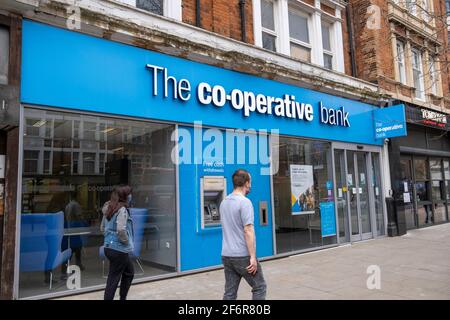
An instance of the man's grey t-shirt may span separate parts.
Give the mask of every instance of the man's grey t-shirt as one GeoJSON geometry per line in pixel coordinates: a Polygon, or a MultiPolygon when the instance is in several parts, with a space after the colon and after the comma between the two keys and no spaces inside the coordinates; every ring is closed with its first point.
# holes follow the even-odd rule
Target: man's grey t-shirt
{"type": "Polygon", "coordinates": [[[229,194],[222,202],[219,209],[221,217],[222,231],[223,235],[222,244],[222,256],[231,257],[240,257],[249,256],[249,254],[244,236],[244,225],[254,224],[254,212],[252,202],[243,195],[229,194]]]}

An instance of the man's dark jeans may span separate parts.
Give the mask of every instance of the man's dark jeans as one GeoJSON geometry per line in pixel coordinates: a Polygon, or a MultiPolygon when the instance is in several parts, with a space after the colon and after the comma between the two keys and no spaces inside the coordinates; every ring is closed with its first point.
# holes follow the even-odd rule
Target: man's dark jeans
{"type": "Polygon", "coordinates": [[[228,257],[222,256],[222,261],[224,266],[225,280],[225,292],[223,298],[225,300],[236,300],[239,286],[242,276],[252,288],[253,300],[265,300],[266,294],[266,284],[260,263],[257,264],[257,271],[255,275],[250,274],[246,269],[250,264],[250,257],[228,257]]]}

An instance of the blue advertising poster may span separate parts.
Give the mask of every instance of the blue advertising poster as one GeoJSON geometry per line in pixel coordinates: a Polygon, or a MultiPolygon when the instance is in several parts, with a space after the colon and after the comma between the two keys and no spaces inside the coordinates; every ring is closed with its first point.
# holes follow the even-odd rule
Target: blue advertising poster
{"type": "Polygon", "coordinates": [[[375,139],[387,138],[403,136],[407,136],[405,112],[405,108],[403,104],[399,105],[383,108],[378,109],[373,111],[374,119],[375,135],[375,139]]]}
{"type": "Polygon", "coordinates": [[[321,220],[321,227],[322,237],[335,236],[336,234],[335,210],[334,202],[321,202],[320,204],[321,220]]]}

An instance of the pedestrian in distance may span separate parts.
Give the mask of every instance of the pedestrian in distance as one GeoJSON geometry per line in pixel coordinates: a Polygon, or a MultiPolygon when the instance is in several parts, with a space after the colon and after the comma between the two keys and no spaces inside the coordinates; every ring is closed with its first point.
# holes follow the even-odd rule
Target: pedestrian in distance
{"type": "Polygon", "coordinates": [[[222,242],[222,261],[224,266],[225,280],[225,290],[223,300],[236,300],[239,286],[241,280],[243,277],[252,288],[252,296],[253,300],[264,300],[266,296],[266,283],[263,275],[262,268],[256,257],[256,241],[254,227],[254,211],[252,203],[246,196],[251,191],[251,176],[245,169],[240,169],[235,171],[232,177],[234,191],[226,197],[221,203],[219,209],[221,220],[223,237],[222,242]]]}

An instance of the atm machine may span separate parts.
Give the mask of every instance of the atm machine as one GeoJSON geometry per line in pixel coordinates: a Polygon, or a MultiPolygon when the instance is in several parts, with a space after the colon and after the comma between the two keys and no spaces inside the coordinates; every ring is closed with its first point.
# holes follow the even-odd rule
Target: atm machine
{"type": "Polygon", "coordinates": [[[220,204],[226,195],[226,179],[222,176],[205,176],[200,179],[201,195],[201,225],[202,229],[210,227],[215,227],[220,226],[220,212],[219,210],[220,204]]]}

